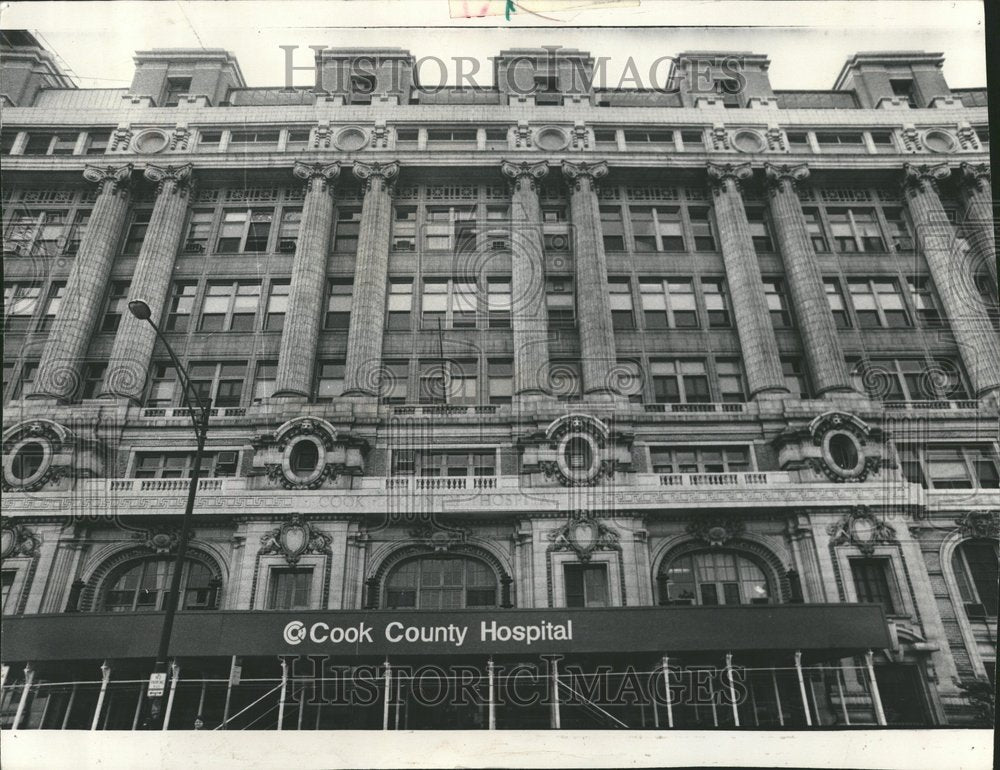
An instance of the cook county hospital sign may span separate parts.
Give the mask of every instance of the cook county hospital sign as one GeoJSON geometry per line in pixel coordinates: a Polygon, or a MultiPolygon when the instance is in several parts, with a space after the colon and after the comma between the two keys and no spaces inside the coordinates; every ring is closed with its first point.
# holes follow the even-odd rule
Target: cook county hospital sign
{"type": "MultiPolygon", "coordinates": [[[[330,625],[320,620],[308,626],[300,620],[293,620],[285,626],[283,636],[286,643],[296,646],[306,639],[317,644],[375,645],[374,632],[379,632],[379,636],[390,644],[404,647],[409,645],[450,644],[460,648],[465,644],[470,630],[470,624],[458,625],[452,623],[441,625],[410,624],[395,620],[383,623],[380,628],[363,621],[350,626],[330,625]]],[[[478,641],[482,644],[501,642],[523,643],[526,647],[538,641],[573,641],[573,620],[566,620],[563,624],[546,621],[528,625],[503,625],[494,620],[481,620],[478,625],[478,641]]]]}

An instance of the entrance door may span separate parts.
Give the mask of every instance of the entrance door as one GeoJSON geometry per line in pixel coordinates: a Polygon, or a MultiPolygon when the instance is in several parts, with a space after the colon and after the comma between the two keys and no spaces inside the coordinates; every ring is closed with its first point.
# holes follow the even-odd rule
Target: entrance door
{"type": "Polygon", "coordinates": [[[931,724],[930,716],[920,677],[919,667],[915,665],[892,664],[875,667],[875,674],[887,723],[896,726],[927,726],[931,724]]]}

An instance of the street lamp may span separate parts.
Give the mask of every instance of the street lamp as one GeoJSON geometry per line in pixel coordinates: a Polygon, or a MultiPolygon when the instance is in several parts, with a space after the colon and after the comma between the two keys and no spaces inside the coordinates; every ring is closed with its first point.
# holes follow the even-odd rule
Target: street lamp
{"type": "MultiPolygon", "coordinates": [[[[179,600],[181,577],[188,540],[206,439],[210,409],[209,405],[204,403],[191,382],[188,374],[168,342],[152,319],[152,312],[148,304],[141,300],[128,301],[128,310],[138,320],[148,322],[165,348],[176,371],[186,394],[186,403],[196,435],[196,452],[189,481],[187,500],[178,541],[176,555],[154,669],[154,674],[166,675],[170,638],[179,600]]],[[[162,694],[149,697],[152,722],[158,721],[162,713],[162,694]]]]}

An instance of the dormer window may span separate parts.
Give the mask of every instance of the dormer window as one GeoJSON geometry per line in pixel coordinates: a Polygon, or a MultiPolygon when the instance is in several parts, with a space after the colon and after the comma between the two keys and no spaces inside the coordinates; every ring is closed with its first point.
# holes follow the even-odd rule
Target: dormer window
{"type": "Polygon", "coordinates": [[[713,89],[718,98],[722,101],[725,108],[738,108],[741,106],[739,98],[740,86],[738,81],[732,78],[717,78],[713,84],[713,89]]]}
{"type": "Polygon", "coordinates": [[[181,96],[189,94],[191,89],[192,78],[168,78],[164,103],[164,107],[178,106],[181,96]]]}
{"type": "Polygon", "coordinates": [[[890,79],[890,87],[894,96],[898,98],[903,99],[913,108],[919,107],[916,100],[914,84],[912,79],[906,79],[890,79]]]}

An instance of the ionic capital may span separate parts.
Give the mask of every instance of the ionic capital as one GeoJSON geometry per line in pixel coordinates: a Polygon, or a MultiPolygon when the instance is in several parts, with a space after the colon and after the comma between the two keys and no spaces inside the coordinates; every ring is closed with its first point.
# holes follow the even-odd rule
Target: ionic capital
{"type": "Polygon", "coordinates": [[[335,162],[330,164],[309,164],[297,161],[293,168],[293,175],[306,181],[307,191],[326,192],[331,190],[340,173],[340,164],[335,162]]]}
{"type": "Polygon", "coordinates": [[[786,184],[793,189],[798,183],[806,181],[811,174],[807,164],[785,165],[766,163],[764,165],[766,183],[769,190],[773,193],[785,188],[786,184]]]}
{"type": "Polygon", "coordinates": [[[986,192],[990,191],[991,177],[991,170],[989,165],[984,163],[980,164],[975,164],[964,162],[959,165],[962,175],[961,182],[962,186],[971,191],[975,191],[986,192]]]}
{"type": "Polygon", "coordinates": [[[904,173],[902,184],[904,192],[912,194],[926,192],[936,192],[936,182],[946,179],[950,176],[951,170],[947,163],[933,164],[915,164],[905,163],[903,167],[904,173]]]}
{"type": "Polygon", "coordinates": [[[133,165],[129,163],[119,166],[98,166],[86,165],[83,174],[85,180],[97,184],[103,193],[106,185],[111,185],[112,192],[116,194],[129,192],[133,165]]]}
{"type": "Polygon", "coordinates": [[[193,167],[190,163],[180,166],[170,166],[162,167],[150,165],[145,168],[143,174],[146,179],[157,184],[157,195],[162,194],[166,189],[171,194],[188,191],[194,185],[193,172],[193,167]]]}
{"type": "Polygon", "coordinates": [[[730,164],[708,163],[707,168],[708,177],[713,188],[721,188],[727,186],[730,182],[738,188],[740,183],[752,177],[753,172],[750,164],[746,163],[730,164]]]}
{"type": "Polygon", "coordinates": [[[585,179],[590,180],[590,186],[594,187],[599,180],[607,176],[609,170],[608,165],[604,160],[596,163],[576,163],[568,161],[563,161],[561,166],[563,175],[569,183],[572,190],[578,191],[582,189],[582,184],[585,179]]]}
{"type": "Polygon", "coordinates": [[[398,177],[400,167],[398,162],[392,161],[387,163],[364,163],[358,162],[354,163],[352,171],[354,176],[363,182],[363,189],[366,194],[378,182],[382,188],[389,190],[398,177]]]}
{"type": "Polygon", "coordinates": [[[502,161],[501,170],[507,180],[512,192],[524,188],[533,191],[537,190],[537,183],[547,176],[549,169],[547,162],[531,163],[516,163],[509,161],[502,161]]]}

